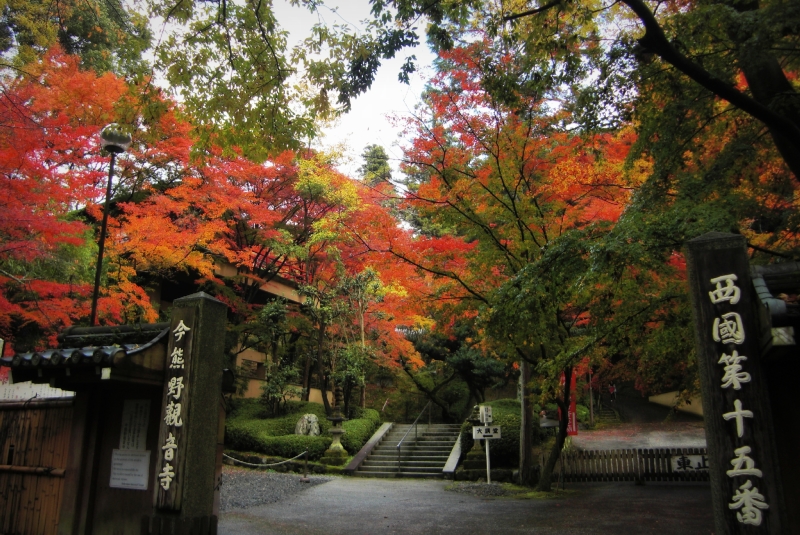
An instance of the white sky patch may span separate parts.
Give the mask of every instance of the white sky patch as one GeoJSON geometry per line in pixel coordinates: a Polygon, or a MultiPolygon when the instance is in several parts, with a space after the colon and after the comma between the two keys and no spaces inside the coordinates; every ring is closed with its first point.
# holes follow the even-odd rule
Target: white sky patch
{"type": "MultiPolygon", "coordinates": [[[[353,99],[351,111],[328,126],[323,127],[319,137],[311,142],[312,148],[319,150],[334,150],[342,153],[342,160],[336,165],[339,171],[353,178],[359,177],[358,168],[364,163],[361,156],[365,147],[371,144],[381,145],[389,155],[394,179],[400,178],[399,164],[401,158],[402,126],[390,118],[408,116],[419,102],[425,83],[433,74],[432,64],[435,57],[424,42],[424,21],[419,21],[418,27],[422,43],[413,49],[400,50],[395,59],[382,61],[372,87],[365,93],[353,99]],[[410,74],[410,84],[404,84],[397,79],[406,57],[416,55],[417,72],[410,74]]],[[[361,33],[366,26],[361,22],[371,17],[369,0],[331,0],[328,7],[321,7],[315,14],[305,8],[292,6],[288,0],[274,0],[273,9],[281,29],[288,31],[287,53],[311,34],[311,27],[317,23],[347,25],[361,33]]],[[[163,20],[155,17],[151,22],[154,38],[154,47],[160,46],[168,34],[182,31],[172,24],[164,25],[163,20]]],[[[178,102],[181,96],[170,91],[162,77],[156,72],[155,83],[168,91],[178,102]]],[[[154,59],[153,49],[145,52],[145,58],[152,63],[154,59]]],[[[128,0],[135,6],[141,6],[134,0],[128,0]]]]}
{"type": "MultiPolygon", "coordinates": [[[[343,152],[343,159],[337,166],[339,171],[353,178],[358,177],[358,169],[363,163],[361,156],[365,147],[371,144],[382,145],[389,156],[394,178],[399,178],[399,162],[402,155],[399,145],[401,138],[401,126],[393,123],[389,118],[406,116],[413,111],[426,82],[433,72],[431,66],[435,56],[424,42],[424,22],[418,25],[422,42],[417,48],[400,51],[395,59],[383,61],[371,89],[352,100],[352,110],[337,120],[335,124],[324,128],[320,137],[312,142],[312,149],[337,149],[343,152]],[[402,84],[397,77],[406,57],[416,55],[417,72],[410,75],[410,85],[402,84]]],[[[360,22],[371,17],[369,0],[338,0],[334,0],[329,3],[330,8],[320,8],[319,13],[311,13],[306,9],[291,6],[287,1],[277,1],[273,4],[277,20],[283,29],[289,32],[287,42],[289,50],[307,37],[313,25],[321,21],[328,25],[347,24],[361,32],[364,27],[360,22]]]]}

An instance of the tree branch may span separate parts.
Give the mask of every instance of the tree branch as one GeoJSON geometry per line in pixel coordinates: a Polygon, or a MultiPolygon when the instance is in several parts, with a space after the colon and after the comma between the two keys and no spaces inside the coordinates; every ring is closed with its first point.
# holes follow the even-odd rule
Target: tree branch
{"type": "Polygon", "coordinates": [[[658,21],[643,0],[620,0],[634,12],[643,24],[645,28],[645,36],[638,40],[642,46],[661,57],[665,61],[711,92],[734,105],[760,121],[775,132],[790,139],[800,140],[800,128],[794,123],[743,93],[739,91],[733,86],[722,80],[717,78],[682,54],[670,43],[658,21]]]}
{"type": "Polygon", "coordinates": [[[536,8],[523,12],[515,14],[503,16],[503,21],[511,21],[528,16],[534,15],[548,10],[561,4],[563,0],[554,0],[540,7],[536,8]]]}

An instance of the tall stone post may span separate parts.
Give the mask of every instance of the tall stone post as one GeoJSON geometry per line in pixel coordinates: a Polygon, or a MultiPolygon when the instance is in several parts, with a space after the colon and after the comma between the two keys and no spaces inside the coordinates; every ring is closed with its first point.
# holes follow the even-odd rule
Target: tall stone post
{"type": "Polygon", "coordinates": [[[519,378],[521,393],[520,397],[521,409],[519,467],[519,483],[525,485],[529,485],[533,484],[534,463],[532,446],[533,428],[533,421],[532,406],[530,396],[531,395],[529,383],[531,378],[530,365],[527,361],[521,359],[520,364],[520,378],[519,378]]]}
{"type": "MultiPolygon", "coordinates": [[[[216,482],[217,454],[217,438],[220,417],[219,404],[222,378],[226,313],[226,305],[204,293],[200,292],[174,301],[166,362],[156,474],[153,522],[197,526],[212,521],[216,482]]],[[[198,532],[213,532],[201,528],[198,532]]]]}
{"type": "Polygon", "coordinates": [[[789,533],[784,504],[774,437],[774,424],[760,351],[757,309],[758,300],[751,279],[745,238],[739,235],[708,233],[686,243],[689,282],[695,321],[697,358],[700,373],[716,533],[721,534],[789,533]]]}

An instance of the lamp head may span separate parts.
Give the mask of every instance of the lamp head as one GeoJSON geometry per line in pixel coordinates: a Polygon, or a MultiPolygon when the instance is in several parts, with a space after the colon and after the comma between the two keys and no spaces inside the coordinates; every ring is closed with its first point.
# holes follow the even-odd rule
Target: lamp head
{"type": "Polygon", "coordinates": [[[101,130],[100,135],[101,147],[109,153],[120,154],[126,151],[131,144],[132,138],[128,128],[116,123],[111,123],[101,130]]]}

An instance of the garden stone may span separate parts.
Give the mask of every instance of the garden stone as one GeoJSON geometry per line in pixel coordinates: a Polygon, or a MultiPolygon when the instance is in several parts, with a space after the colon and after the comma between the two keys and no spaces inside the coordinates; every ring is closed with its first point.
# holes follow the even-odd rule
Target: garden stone
{"type": "Polygon", "coordinates": [[[317,415],[312,414],[304,414],[296,424],[295,433],[297,435],[316,436],[320,435],[320,429],[317,415]]]}

